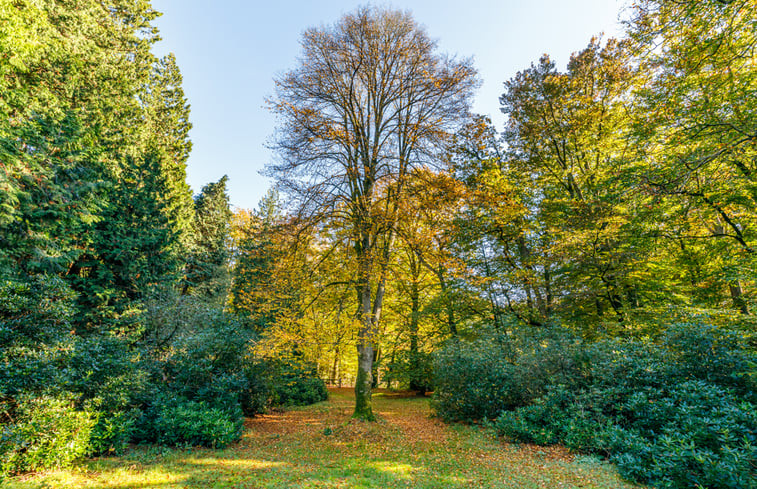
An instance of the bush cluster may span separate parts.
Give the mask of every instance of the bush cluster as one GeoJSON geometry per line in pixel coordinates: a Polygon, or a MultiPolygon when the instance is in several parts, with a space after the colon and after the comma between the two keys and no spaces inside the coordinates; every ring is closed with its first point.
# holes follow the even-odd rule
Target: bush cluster
{"type": "Polygon", "coordinates": [[[245,371],[249,380],[248,389],[243,406],[248,406],[245,412],[266,412],[271,406],[279,406],[286,407],[307,405],[326,400],[329,396],[325,383],[317,374],[316,365],[305,361],[298,355],[289,355],[281,358],[262,358],[247,364],[245,371]]]}
{"type": "Polygon", "coordinates": [[[29,282],[7,280],[0,283],[0,467],[0,475],[66,466],[79,456],[117,454],[129,443],[140,442],[176,446],[224,447],[240,438],[244,415],[253,416],[277,405],[302,405],[326,399],[327,390],[312,365],[294,357],[287,362],[256,358],[250,352],[257,335],[216,306],[161,299],[155,306],[163,311],[159,316],[145,307],[140,327],[131,335],[79,334],[71,327],[75,296],[64,282],[55,278],[42,278],[29,282]]]}
{"type": "Polygon", "coordinates": [[[223,448],[241,437],[243,421],[242,413],[239,407],[228,409],[202,401],[189,400],[185,398],[169,397],[164,395],[155,400],[151,405],[141,425],[143,433],[143,438],[159,444],[171,446],[204,446],[214,448],[223,448]]]}
{"type": "Polygon", "coordinates": [[[271,404],[281,406],[298,406],[307,405],[326,400],[328,395],[325,384],[321,378],[317,376],[316,365],[303,361],[295,355],[288,358],[267,359],[260,362],[260,368],[266,372],[264,378],[268,381],[268,385],[271,392],[271,404]]]}
{"type": "MultiPolygon", "coordinates": [[[[18,403],[13,410],[14,414],[14,423],[3,425],[0,437],[0,473],[15,473],[48,469],[67,465],[88,452],[91,432],[96,422],[96,414],[88,409],[76,409],[74,396],[69,395],[24,397],[18,398],[18,403]]],[[[9,413],[7,404],[3,412],[9,413]]]]}
{"type": "Polygon", "coordinates": [[[394,356],[392,361],[387,364],[383,377],[388,386],[396,382],[400,388],[416,391],[421,395],[433,390],[434,368],[434,357],[432,353],[421,351],[398,351],[394,356]]]}
{"type": "Polygon", "coordinates": [[[572,449],[599,454],[613,461],[625,477],[643,483],[666,488],[757,488],[757,418],[755,380],[756,356],[740,333],[699,324],[675,324],[656,341],[628,340],[605,340],[587,345],[562,330],[546,330],[533,335],[518,333],[488,335],[473,342],[470,348],[447,348],[438,358],[438,368],[444,368],[445,375],[438,379],[435,406],[440,415],[449,420],[495,419],[494,424],[499,433],[513,440],[541,444],[561,443],[572,449]],[[474,408],[483,399],[482,409],[474,408]]]}
{"type": "Polygon", "coordinates": [[[486,330],[476,339],[469,341],[456,340],[437,353],[434,368],[434,397],[432,403],[437,413],[447,421],[469,421],[495,418],[503,411],[526,405],[545,394],[549,385],[563,382],[586,369],[587,360],[578,340],[569,333],[559,329],[549,329],[531,332],[514,329],[507,333],[486,330]]]}

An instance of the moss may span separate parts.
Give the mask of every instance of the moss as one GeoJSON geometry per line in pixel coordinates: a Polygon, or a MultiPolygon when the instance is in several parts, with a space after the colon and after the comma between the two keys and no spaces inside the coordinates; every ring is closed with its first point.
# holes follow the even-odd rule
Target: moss
{"type": "Polygon", "coordinates": [[[376,419],[372,411],[371,392],[371,377],[370,372],[366,372],[359,369],[356,381],[355,392],[356,401],[355,404],[355,410],[352,417],[356,419],[360,419],[368,421],[375,421],[376,419]]]}

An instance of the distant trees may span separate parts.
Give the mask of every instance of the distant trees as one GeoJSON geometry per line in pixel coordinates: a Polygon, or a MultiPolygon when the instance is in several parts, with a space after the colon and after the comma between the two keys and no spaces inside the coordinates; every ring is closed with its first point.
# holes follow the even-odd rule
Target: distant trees
{"type": "Polygon", "coordinates": [[[262,332],[274,325],[281,314],[288,309],[293,309],[299,281],[303,278],[301,273],[299,255],[302,248],[308,246],[305,239],[298,241],[291,233],[293,225],[284,214],[276,191],[270,190],[261,201],[258,211],[238,211],[234,217],[233,241],[234,239],[232,281],[229,300],[231,309],[236,313],[247,319],[254,330],[262,332]]]}
{"type": "Polygon", "coordinates": [[[719,314],[749,316],[755,286],[753,177],[755,104],[747,93],[757,88],[754,60],[757,47],[753,2],[712,2],[638,1],[631,10],[630,36],[623,40],[594,41],[571,57],[566,70],[559,70],[546,55],[507,82],[499,103],[508,120],[500,142],[495,130],[480,120],[459,132],[451,152],[453,174],[465,187],[455,250],[468,266],[468,284],[487,300],[495,324],[503,311],[537,327],[559,320],[583,329],[586,334],[629,334],[650,326],[673,309],[720,310],[719,314]]]}
{"type": "Polygon", "coordinates": [[[210,183],[204,186],[194,202],[193,239],[191,246],[191,254],[188,260],[184,288],[185,293],[191,290],[208,297],[215,297],[224,303],[230,283],[228,266],[230,259],[229,246],[231,213],[226,184],[229,177],[223,176],[218,182],[210,183]]]}
{"type": "MultiPolygon", "coordinates": [[[[706,311],[721,318],[749,316],[754,298],[753,192],[751,163],[754,159],[753,110],[755,34],[751,2],[676,2],[643,0],[630,7],[629,36],[622,40],[594,38],[561,69],[546,55],[507,82],[499,103],[508,120],[501,135],[485,117],[470,117],[464,109],[475,80],[470,63],[438,57],[428,39],[405,14],[363,7],[330,27],[305,32],[300,66],[276,80],[277,94],[270,107],[281,118],[274,145],[280,160],[268,168],[297,211],[286,220],[290,237],[298,242],[297,270],[308,270],[285,321],[298,325],[297,342],[317,357],[328,344],[334,355],[333,366],[321,365],[333,373],[346,346],[358,348],[356,416],[370,418],[368,385],[378,377],[420,386],[421,358],[444,338],[464,337],[485,323],[505,330],[513,317],[536,328],[562,322],[590,336],[651,334],[669,317],[706,311]],[[361,324],[353,339],[345,315],[361,324]]],[[[287,251],[270,241],[265,245],[268,256],[287,251]]]]}
{"type": "Polygon", "coordinates": [[[389,260],[396,235],[399,207],[414,169],[431,164],[432,157],[444,142],[450,130],[464,119],[476,80],[475,72],[468,60],[460,61],[435,53],[435,44],[408,14],[396,11],[365,7],[343,17],[334,27],[308,29],[303,36],[303,50],[300,66],[276,80],[276,96],[270,103],[281,121],[275,144],[280,160],[268,169],[278,180],[280,186],[298,196],[300,204],[298,215],[312,225],[339,220],[349,231],[355,292],[359,304],[358,375],[356,383],[356,417],[371,419],[371,377],[376,339],[385,295],[389,260]]]}

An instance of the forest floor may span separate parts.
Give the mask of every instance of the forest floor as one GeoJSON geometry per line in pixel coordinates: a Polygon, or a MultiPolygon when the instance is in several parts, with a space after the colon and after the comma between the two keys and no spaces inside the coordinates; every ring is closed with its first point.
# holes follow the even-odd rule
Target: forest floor
{"type": "Polygon", "coordinates": [[[170,449],[159,447],[134,447],[122,456],[87,460],[72,469],[28,476],[10,481],[8,488],[100,488],[104,489],[147,488],[173,489],[178,488],[457,488],[609,488],[615,489],[638,487],[621,480],[612,466],[591,457],[574,456],[563,448],[507,444],[496,438],[491,430],[475,426],[448,425],[432,417],[428,399],[397,393],[381,391],[374,393],[374,411],[381,418],[376,424],[350,420],[354,399],[352,389],[330,389],[330,401],[246,420],[243,439],[224,450],[196,449],[170,449]]]}

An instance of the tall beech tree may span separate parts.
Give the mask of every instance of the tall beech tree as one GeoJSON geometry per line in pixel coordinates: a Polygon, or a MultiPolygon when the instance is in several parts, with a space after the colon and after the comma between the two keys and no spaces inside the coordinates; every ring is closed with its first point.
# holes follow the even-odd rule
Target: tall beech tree
{"type": "Polygon", "coordinates": [[[280,126],[274,141],[279,160],[268,168],[284,190],[298,197],[300,218],[312,225],[341,218],[349,228],[354,270],[354,283],[360,327],[357,344],[358,364],[355,418],[374,419],[371,406],[371,385],[375,343],[385,294],[389,259],[396,233],[399,206],[414,169],[431,163],[432,157],[453,128],[464,120],[477,79],[470,60],[458,60],[436,52],[436,44],[408,13],[372,7],[361,7],[332,26],[308,29],[303,36],[299,67],[276,79],[276,96],[270,101],[272,109],[280,118],[280,126]]]}

